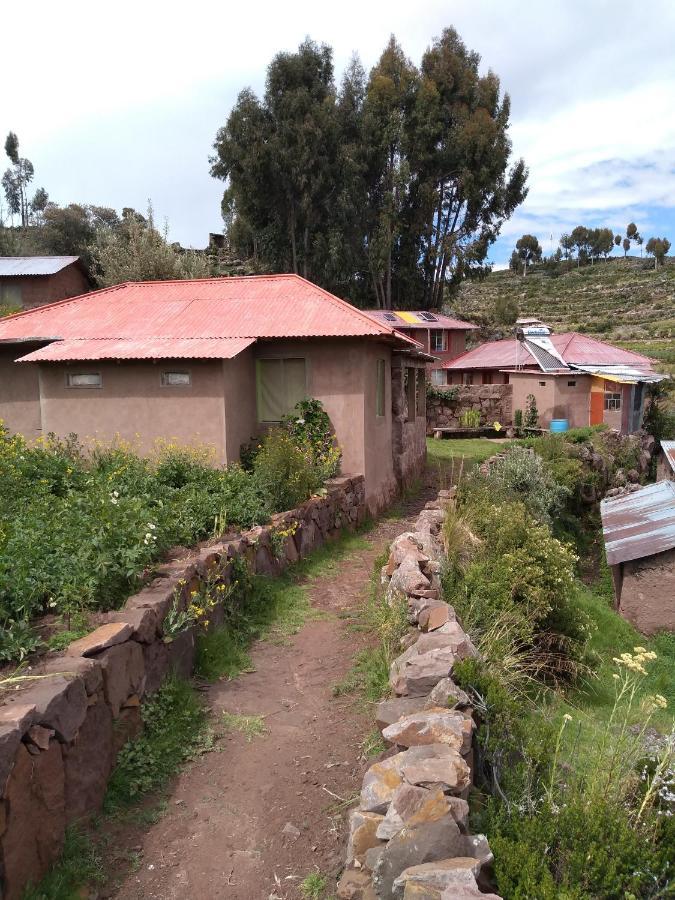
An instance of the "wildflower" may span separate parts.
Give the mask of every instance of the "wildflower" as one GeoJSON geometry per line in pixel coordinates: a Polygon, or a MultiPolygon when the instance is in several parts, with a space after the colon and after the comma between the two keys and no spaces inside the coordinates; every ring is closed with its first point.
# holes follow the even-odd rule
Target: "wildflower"
{"type": "Polygon", "coordinates": [[[565,722],[570,721],[572,720],[572,716],[568,713],[566,713],[563,715],[563,719],[565,722]]]}

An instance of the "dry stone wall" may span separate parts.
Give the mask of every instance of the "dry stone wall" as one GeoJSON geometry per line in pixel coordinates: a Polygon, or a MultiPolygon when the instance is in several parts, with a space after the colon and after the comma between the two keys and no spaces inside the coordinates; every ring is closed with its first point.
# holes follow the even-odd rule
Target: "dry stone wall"
{"type": "Polygon", "coordinates": [[[476,649],[458,621],[451,606],[441,600],[440,572],[443,555],[442,528],[448,506],[454,503],[454,491],[441,491],[437,501],[428,504],[417,520],[414,531],[402,534],[391,543],[389,560],[382,573],[388,603],[404,597],[412,630],[403,639],[403,653],[391,664],[390,681],[393,697],[379,703],[376,722],[389,749],[369,768],[364,776],[359,805],[351,812],[346,867],[336,891],[340,900],[500,900],[490,891],[493,859],[486,836],[470,834],[468,796],[472,781],[474,718],[469,697],[452,680],[454,663],[476,654],[476,649]]]}
{"type": "MultiPolygon", "coordinates": [[[[157,690],[170,671],[188,677],[195,663],[195,627],[186,629],[169,640],[162,626],[175,597],[184,608],[192,591],[208,578],[209,584],[229,584],[234,559],[245,559],[253,573],[272,575],[366,519],[364,476],[345,476],[328,481],[325,496],[312,498],[299,508],[273,516],[270,524],[206,545],[182,559],[160,566],[153,581],[127,601],[123,609],[107,615],[103,624],[92,633],[70,645],[65,654],[31,670],[31,679],[18,683],[16,690],[3,695],[0,713],[0,897],[9,900],[21,898],[27,882],[38,882],[61,852],[66,826],[99,811],[116,757],[123,744],[141,730],[141,705],[145,696],[157,690]]],[[[210,615],[210,629],[224,621],[222,602],[210,615]]]]}
{"type": "Polygon", "coordinates": [[[432,434],[436,428],[461,428],[461,414],[469,410],[476,410],[480,415],[480,426],[491,426],[496,420],[503,425],[512,423],[512,385],[461,385],[446,388],[435,387],[433,392],[427,399],[427,434],[432,434]]]}

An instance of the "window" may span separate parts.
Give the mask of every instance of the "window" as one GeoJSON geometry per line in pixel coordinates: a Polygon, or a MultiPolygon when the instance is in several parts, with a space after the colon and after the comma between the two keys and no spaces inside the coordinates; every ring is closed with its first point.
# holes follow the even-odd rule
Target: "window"
{"type": "Polygon", "coordinates": [[[286,358],[284,359],[259,359],[256,366],[258,418],[260,422],[279,422],[283,416],[290,412],[299,401],[305,398],[307,393],[305,360],[301,358],[286,358]]]}
{"type": "Polygon", "coordinates": [[[102,378],[100,373],[67,373],[66,380],[67,387],[72,388],[102,388],[102,378]]]}
{"type": "Polygon", "coordinates": [[[487,372],[483,372],[482,379],[482,384],[485,385],[491,385],[492,383],[492,374],[493,373],[485,371],[487,372]]]}
{"type": "Polygon", "coordinates": [[[161,386],[189,386],[191,383],[191,373],[186,371],[180,372],[172,371],[174,372],[161,372],[161,386]]]}
{"type": "Polygon", "coordinates": [[[567,382],[567,386],[570,387],[576,387],[577,382],[575,381],[577,380],[572,380],[567,382]]]}
{"type": "Polygon", "coordinates": [[[445,330],[439,329],[431,329],[431,351],[442,352],[447,350],[446,334],[445,330]]]}
{"type": "Polygon", "coordinates": [[[471,373],[463,373],[462,378],[462,384],[465,385],[473,385],[473,374],[471,373]]]}
{"type": "Polygon", "coordinates": [[[385,374],[386,372],[384,359],[378,359],[376,362],[377,366],[376,371],[376,417],[385,417],[385,374]]]}
{"type": "Polygon", "coordinates": [[[409,367],[405,371],[406,375],[405,380],[405,386],[407,406],[406,422],[414,419],[416,414],[416,369],[409,367]]]}
{"type": "Polygon", "coordinates": [[[421,368],[417,370],[417,386],[416,409],[416,417],[426,417],[426,373],[425,369],[421,368]]]}
{"type": "Polygon", "coordinates": [[[432,369],[431,372],[431,383],[434,385],[445,385],[448,383],[447,378],[447,374],[446,370],[440,369],[432,369]]]}
{"type": "Polygon", "coordinates": [[[604,405],[605,410],[621,410],[621,393],[610,392],[606,391],[604,395],[605,400],[604,405]]]}
{"type": "Polygon", "coordinates": [[[546,386],[547,382],[545,381],[539,381],[539,386],[546,386]]]}

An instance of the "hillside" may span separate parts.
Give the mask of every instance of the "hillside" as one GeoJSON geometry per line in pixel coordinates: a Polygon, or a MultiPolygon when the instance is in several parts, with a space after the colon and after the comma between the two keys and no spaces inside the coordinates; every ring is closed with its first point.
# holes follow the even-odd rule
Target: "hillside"
{"type": "Polygon", "coordinates": [[[590,334],[624,347],[642,352],[660,361],[664,371],[675,372],[675,345],[673,341],[675,322],[675,258],[666,259],[666,265],[655,272],[652,259],[629,258],[598,262],[592,266],[574,267],[556,276],[549,275],[540,265],[523,278],[510,271],[494,272],[483,280],[463,285],[452,307],[454,313],[489,326],[494,320],[495,303],[501,296],[516,301],[520,316],[538,316],[558,332],[572,330],[590,334]]]}

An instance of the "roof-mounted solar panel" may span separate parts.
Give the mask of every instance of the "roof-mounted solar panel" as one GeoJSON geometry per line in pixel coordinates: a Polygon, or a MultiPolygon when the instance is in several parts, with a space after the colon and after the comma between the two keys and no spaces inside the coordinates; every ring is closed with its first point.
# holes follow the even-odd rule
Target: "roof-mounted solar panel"
{"type": "Polygon", "coordinates": [[[423,312],[419,314],[421,319],[425,321],[434,322],[438,321],[438,318],[433,314],[429,312],[423,312]]]}
{"type": "Polygon", "coordinates": [[[383,317],[387,320],[390,321],[397,321],[397,317],[394,314],[390,313],[384,313],[383,317]]]}

